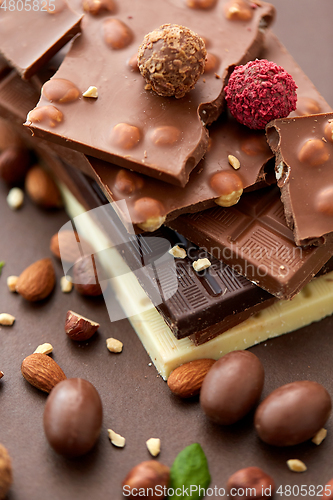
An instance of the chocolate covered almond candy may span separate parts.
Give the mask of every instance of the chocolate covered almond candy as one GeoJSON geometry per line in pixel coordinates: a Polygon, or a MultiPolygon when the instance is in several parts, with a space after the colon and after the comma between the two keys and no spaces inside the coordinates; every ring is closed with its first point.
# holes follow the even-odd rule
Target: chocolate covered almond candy
{"type": "Polygon", "coordinates": [[[281,196],[288,225],[293,231],[296,245],[319,245],[324,243],[333,231],[333,178],[332,174],[333,164],[333,113],[323,113],[309,116],[276,120],[267,126],[267,136],[269,144],[276,155],[275,175],[281,191],[281,196]]]}
{"type": "Polygon", "coordinates": [[[65,0],[46,0],[42,2],[36,1],[30,3],[22,4],[15,2],[11,3],[7,0],[1,0],[0,33],[0,50],[3,55],[17,70],[23,78],[28,79],[40,68],[60,49],[73,37],[80,31],[80,22],[82,17],[70,8],[65,0]]]}
{"type": "MultiPolygon", "coordinates": [[[[183,187],[188,181],[189,175],[205,153],[208,145],[208,137],[204,124],[210,124],[220,115],[223,105],[223,87],[230,67],[245,62],[258,55],[263,41],[263,28],[270,24],[274,16],[274,7],[264,2],[252,3],[246,0],[241,10],[246,10],[249,14],[246,19],[230,17],[228,13],[233,7],[232,3],[220,0],[208,8],[198,8],[190,3],[159,0],[148,0],[144,2],[134,2],[130,0],[116,0],[115,13],[106,12],[96,16],[88,12],[82,24],[82,35],[77,38],[55,76],[43,87],[40,101],[37,108],[29,113],[26,124],[38,135],[107,161],[183,187]],[[196,83],[195,88],[180,99],[159,96],[152,90],[146,89],[146,81],[139,73],[136,56],[144,37],[164,24],[168,19],[175,19],[178,25],[189,29],[204,39],[207,52],[211,55],[206,70],[196,83]],[[66,102],[52,99],[53,94],[57,95],[65,79],[80,91],[80,97],[66,102]],[[97,88],[98,98],[92,98],[82,96],[91,85],[97,88]]],[[[155,61],[149,71],[162,74],[164,61],[155,61]]],[[[78,2],[71,1],[76,8],[78,2]]]]}
{"type": "Polygon", "coordinates": [[[332,404],[330,395],[322,385],[312,381],[304,380],[290,383],[276,389],[262,402],[256,411],[254,424],[259,437],[265,442],[271,445],[280,446],[291,446],[299,444],[312,438],[325,424],[330,415],[332,404]]]}

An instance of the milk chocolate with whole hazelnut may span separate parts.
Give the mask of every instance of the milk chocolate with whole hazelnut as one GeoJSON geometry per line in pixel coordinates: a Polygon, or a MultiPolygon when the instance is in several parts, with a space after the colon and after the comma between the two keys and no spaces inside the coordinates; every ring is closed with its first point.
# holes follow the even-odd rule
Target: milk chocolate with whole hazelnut
{"type": "Polygon", "coordinates": [[[227,208],[217,207],[200,213],[183,215],[169,222],[169,226],[199,246],[203,246],[217,258],[221,258],[241,274],[280,299],[290,299],[303,288],[330,258],[333,248],[333,235],[328,235],[326,242],[320,246],[299,247],[295,244],[292,231],[288,228],[284,215],[283,205],[280,199],[280,191],[276,185],[265,189],[244,194],[241,200],[237,205],[227,208]]]}
{"type": "Polygon", "coordinates": [[[235,65],[249,60],[258,55],[262,45],[264,28],[271,23],[275,12],[272,6],[263,2],[244,2],[244,7],[250,14],[246,20],[229,18],[227,13],[233,6],[224,0],[220,0],[209,9],[195,8],[185,2],[173,2],[162,0],[147,0],[143,3],[130,0],[116,0],[114,14],[107,11],[96,16],[87,13],[82,24],[82,35],[77,37],[59,69],[52,79],[44,85],[38,106],[29,113],[26,124],[39,136],[79,151],[179,186],[184,186],[188,181],[190,173],[200,160],[207,149],[208,137],[205,126],[217,119],[223,109],[223,88],[229,69],[235,65]],[[146,34],[171,20],[176,20],[177,24],[187,27],[204,39],[207,51],[212,55],[209,64],[193,90],[180,99],[159,96],[153,91],[145,89],[146,82],[139,72],[136,58],[138,49],[146,34]],[[99,98],[93,99],[81,96],[92,85],[97,88],[99,98]],[[71,96],[64,101],[60,91],[64,86],[64,80],[72,89],[71,96]],[[74,92],[79,89],[79,96],[74,92]]]}
{"type": "Polygon", "coordinates": [[[281,191],[281,196],[288,225],[293,231],[296,244],[305,246],[310,245],[319,245],[325,242],[329,234],[333,232],[333,180],[332,176],[333,162],[333,113],[323,113],[308,116],[275,120],[267,126],[267,135],[268,141],[276,156],[275,176],[281,191]]]}

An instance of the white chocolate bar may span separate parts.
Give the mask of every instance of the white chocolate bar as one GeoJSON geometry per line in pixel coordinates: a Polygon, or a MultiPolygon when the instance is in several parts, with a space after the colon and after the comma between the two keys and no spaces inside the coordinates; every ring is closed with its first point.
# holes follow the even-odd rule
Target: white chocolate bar
{"type": "MultiPolygon", "coordinates": [[[[111,277],[114,273],[114,268],[118,270],[118,277],[112,281],[118,300],[156,368],[163,378],[167,379],[172,370],[183,363],[200,358],[212,358],[217,359],[231,351],[245,349],[271,338],[296,330],[313,322],[318,321],[333,313],[333,272],[315,279],[304,287],[301,292],[290,301],[284,300],[279,301],[256,314],[237,326],[201,345],[197,346],[188,338],[177,340],[141,287],[137,279],[125,263],[115,248],[112,248],[112,263],[109,258],[101,262],[111,277]],[[124,274],[119,276],[120,267],[124,274]],[[142,304],[146,306],[142,311],[142,304]],[[141,308],[138,313],[139,303],[141,308]]],[[[101,229],[87,216],[85,227],[80,228],[80,234],[92,243],[96,252],[107,246],[108,239],[101,229]]],[[[62,187],[65,204],[69,216],[73,218],[86,211],[66,188],[62,187]]]]}

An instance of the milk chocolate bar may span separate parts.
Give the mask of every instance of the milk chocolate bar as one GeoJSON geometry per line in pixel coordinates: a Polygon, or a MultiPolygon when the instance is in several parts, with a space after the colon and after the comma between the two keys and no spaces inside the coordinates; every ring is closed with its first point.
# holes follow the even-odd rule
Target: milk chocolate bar
{"type": "Polygon", "coordinates": [[[189,174],[203,156],[208,144],[208,137],[204,124],[210,124],[221,114],[223,103],[223,89],[229,69],[258,55],[263,39],[263,28],[270,24],[274,16],[274,8],[269,4],[245,0],[237,10],[232,2],[221,0],[208,9],[192,8],[190,2],[177,2],[162,0],[147,0],[141,3],[130,0],[114,1],[115,10],[94,15],[88,12],[83,20],[81,36],[77,37],[63,63],[53,78],[44,85],[38,108],[29,113],[26,124],[38,135],[90,155],[177,185],[183,186],[188,182],[189,174]],[[196,84],[195,89],[182,98],[162,97],[149,90],[145,90],[145,81],[138,71],[135,56],[144,36],[169,20],[190,28],[204,38],[210,54],[210,63],[206,65],[206,71],[196,84]],[[96,86],[99,98],[86,98],[81,95],[91,86],[96,86]]]}
{"type": "Polygon", "coordinates": [[[82,16],[74,12],[68,5],[65,0],[34,0],[23,2],[19,0],[0,0],[1,15],[0,20],[0,51],[10,64],[16,68],[23,78],[28,79],[40,68],[60,49],[80,31],[80,23],[82,16]]]}
{"type": "MultiPolygon", "coordinates": [[[[183,188],[177,188],[156,180],[126,170],[89,157],[90,164],[98,182],[107,197],[111,201],[122,199],[126,200],[131,221],[126,221],[126,215],[119,212],[126,226],[129,222],[139,225],[145,222],[143,216],[139,211],[143,199],[147,198],[160,207],[161,212],[166,215],[166,220],[170,221],[182,213],[191,213],[204,210],[216,205],[215,200],[220,193],[219,188],[231,178],[234,184],[240,183],[245,191],[261,187],[272,182],[270,178],[272,154],[267,145],[264,131],[253,131],[241,125],[228,114],[223,114],[218,121],[209,128],[210,142],[209,150],[191,175],[188,184],[183,188]],[[239,170],[234,170],[227,159],[230,154],[239,160],[240,166],[239,170]]],[[[298,86],[298,93],[297,109],[292,115],[304,115],[315,112],[331,111],[331,108],[274,34],[268,29],[265,38],[265,46],[259,57],[271,60],[285,68],[294,78],[298,86]]]]}
{"type": "Polygon", "coordinates": [[[289,299],[295,295],[319,270],[329,259],[333,250],[333,235],[328,235],[325,243],[318,247],[299,247],[295,245],[292,231],[288,227],[285,220],[283,205],[280,199],[280,191],[276,185],[262,190],[244,194],[238,204],[232,207],[210,209],[200,213],[183,215],[167,224],[190,240],[230,265],[238,272],[279,298],[289,299]]]}
{"type": "Polygon", "coordinates": [[[268,125],[267,130],[268,141],[276,156],[276,176],[281,192],[281,196],[288,225],[293,231],[296,245],[319,245],[325,242],[329,233],[333,232],[333,178],[332,174],[333,164],[333,112],[289,119],[275,120],[268,125]]]}

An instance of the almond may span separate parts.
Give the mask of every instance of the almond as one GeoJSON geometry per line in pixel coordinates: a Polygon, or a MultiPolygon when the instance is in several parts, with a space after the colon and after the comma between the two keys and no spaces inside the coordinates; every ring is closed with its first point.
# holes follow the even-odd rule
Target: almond
{"type": "Polygon", "coordinates": [[[33,202],[42,207],[47,209],[58,208],[63,206],[60,190],[57,185],[49,174],[44,169],[37,165],[30,169],[26,177],[25,184],[25,188],[27,193],[33,202]]]}
{"type": "Polygon", "coordinates": [[[203,358],[198,360],[191,361],[182,365],[174,370],[169,377],[167,382],[170,389],[174,394],[182,398],[188,398],[193,396],[199,394],[204,378],[209,370],[216,361],[212,359],[203,358]]]}
{"type": "Polygon", "coordinates": [[[82,341],[87,340],[92,337],[99,327],[99,324],[88,319],[72,311],[68,311],[67,314],[65,324],[65,331],[68,336],[73,340],[78,341],[82,341]]]}
{"type": "Polygon", "coordinates": [[[67,378],[63,371],[55,361],[46,354],[34,353],[24,359],[21,366],[21,371],[24,378],[33,386],[43,391],[48,393],[60,382],[67,378]]]}
{"type": "Polygon", "coordinates": [[[48,296],[52,291],[55,285],[55,272],[51,260],[48,258],[37,261],[24,270],[19,277],[16,286],[16,291],[27,300],[32,302],[42,300],[48,296]]]}
{"type": "Polygon", "coordinates": [[[79,236],[77,232],[69,230],[61,230],[60,232],[55,234],[51,239],[50,244],[50,250],[57,258],[69,263],[73,263],[79,259],[84,255],[92,254],[95,252],[90,245],[83,239],[79,236]]]}

